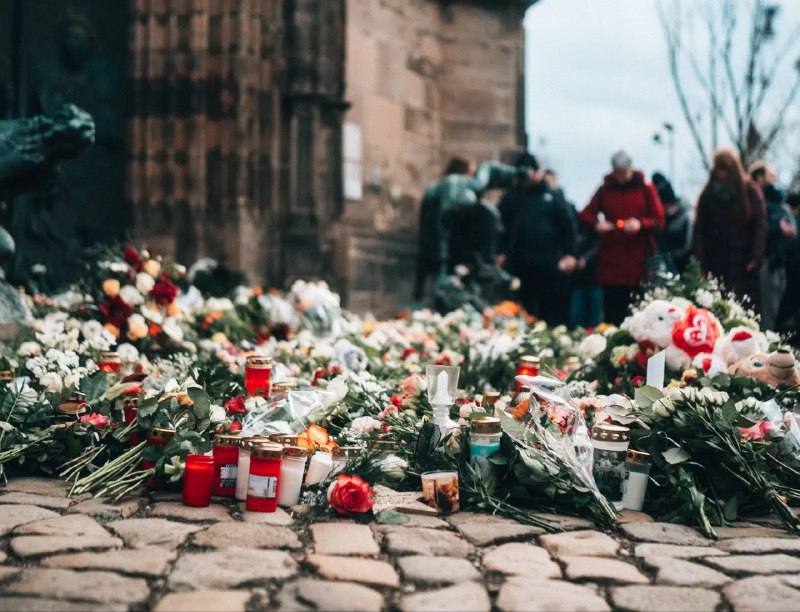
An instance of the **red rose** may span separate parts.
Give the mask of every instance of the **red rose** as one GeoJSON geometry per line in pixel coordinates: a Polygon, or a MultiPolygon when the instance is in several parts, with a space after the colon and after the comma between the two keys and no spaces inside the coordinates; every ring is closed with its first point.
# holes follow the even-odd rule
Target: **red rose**
{"type": "Polygon", "coordinates": [[[375,494],[370,485],[358,476],[350,476],[342,474],[328,487],[327,498],[329,504],[338,514],[345,515],[353,513],[366,513],[373,507],[375,494]]]}
{"type": "Polygon", "coordinates": [[[232,399],[225,403],[224,405],[227,410],[228,414],[242,414],[246,412],[245,407],[244,398],[241,396],[232,399]]]}
{"type": "Polygon", "coordinates": [[[124,258],[127,263],[137,271],[141,270],[142,263],[141,258],[138,252],[132,247],[129,245],[124,248],[124,258]]]}
{"type": "Polygon", "coordinates": [[[95,414],[84,415],[79,418],[82,424],[89,425],[93,425],[96,429],[101,430],[108,426],[110,420],[105,416],[98,413],[93,413],[95,414]]]}
{"type": "Polygon", "coordinates": [[[159,306],[166,306],[172,303],[177,295],[178,289],[165,275],[161,275],[149,295],[159,306]]]}
{"type": "Polygon", "coordinates": [[[235,421],[230,424],[229,429],[228,428],[229,433],[236,433],[241,431],[242,429],[242,425],[239,421],[235,421]]]}
{"type": "Polygon", "coordinates": [[[643,376],[639,375],[632,378],[631,381],[632,386],[635,388],[643,386],[645,383],[645,379],[643,376]]]}
{"type": "Polygon", "coordinates": [[[133,308],[126,303],[118,294],[112,298],[108,299],[105,303],[98,308],[104,317],[104,321],[113,325],[118,329],[122,329],[133,312],[133,308]]]}

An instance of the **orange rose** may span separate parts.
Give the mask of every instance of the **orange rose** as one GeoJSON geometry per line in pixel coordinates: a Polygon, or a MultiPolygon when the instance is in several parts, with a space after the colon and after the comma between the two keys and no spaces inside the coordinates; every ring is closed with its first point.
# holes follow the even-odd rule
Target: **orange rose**
{"type": "Polygon", "coordinates": [[[358,476],[351,476],[342,474],[328,487],[327,498],[329,504],[338,514],[345,515],[353,513],[366,513],[373,507],[375,494],[370,485],[358,476]]]}
{"type": "Polygon", "coordinates": [[[119,280],[111,278],[104,281],[102,287],[104,293],[107,297],[112,298],[119,294],[120,288],[120,284],[119,280]]]}

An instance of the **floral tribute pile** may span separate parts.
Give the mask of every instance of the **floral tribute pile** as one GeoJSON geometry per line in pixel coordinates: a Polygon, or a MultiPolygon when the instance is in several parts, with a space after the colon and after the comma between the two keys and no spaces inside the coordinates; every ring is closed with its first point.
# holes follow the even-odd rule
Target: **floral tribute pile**
{"type": "MultiPolygon", "coordinates": [[[[759,327],[758,318],[711,279],[702,279],[696,271],[645,294],[622,326],[570,331],[533,320],[511,302],[480,312],[466,307],[443,315],[426,310],[402,312],[394,320],[378,321],[348,313],[325,283],[297,281],[286,293],[246,286],[207,259],[187,268],[128,247],[123,254],[103,253],[82,283],[59,295],[25,295],[30,317],[15,340],[2,346],[0,381],[0,472],[37,471],[66,477],[72,492],[117,499],[142,486],[180,486],[187,455],[209,453],[214,434],[299,434],[299,444],[313,451],[353,445],[361,448],[338,476],[305,488],[303,502],[340,514],[370,512],[378,484],[399,491],[420,491],[420,474],[436,469],[458,472],[461,507],[500,513],[549,529],[554,528],[540,513],[554,511],[582,514],[601,523],[613,523],[617,514],[592,477],[592,425],[607,422],[630,428],[630,447],[650,454],[652,464],[644,510],[661,519],[695,524],[713,538],[714,528],[747,513],[773,509],[792,532],[800,529],[793,505],[800,505],[800,429],[797,418],[800,375],[793,351],[781,347],[781,337],[759,327]],[[433,425],[425,375],[425,364],[460,366],[459,394],[450,408],[451,427],[433,425]],[[488,415],[501,418],[501,447],[486,459],[470,456],[471,422],[488,415]],[[245,360],[251,355],[271,356],[273,393],[269,397],[249,396],[244,381],[245,360]],[[647,385],[648,360],[663,350],[667,361],[663,389],[647,385]],[[515,379],[521,356],[540,358],[540,377],[515,379]],[[175,430],[171,438],[155,445],[147,436],[155,428],[175,430]]],[[[402,522],[400,515],[385,510],[377,520],[402,522]]]]}

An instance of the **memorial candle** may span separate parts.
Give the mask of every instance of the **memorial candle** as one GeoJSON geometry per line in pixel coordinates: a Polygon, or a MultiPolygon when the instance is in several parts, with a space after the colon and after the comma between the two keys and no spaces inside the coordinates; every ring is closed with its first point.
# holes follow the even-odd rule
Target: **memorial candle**
{"type": "Polygon", "coordinates": [[[270,386],[272,363],[271,358],[262,356],[249,356],[246,361],[245,370],[245,386],[251,396],[257,396],[268,397],[270,393],[270,386]]]}
{"type": "Polygon", "coordinates": [[[204,507],[210,504],[214,474],[214,458],[210,456],[194,454],[189,454],[186,459],[183,483],[183,503],[188,506],[204,507]]]}

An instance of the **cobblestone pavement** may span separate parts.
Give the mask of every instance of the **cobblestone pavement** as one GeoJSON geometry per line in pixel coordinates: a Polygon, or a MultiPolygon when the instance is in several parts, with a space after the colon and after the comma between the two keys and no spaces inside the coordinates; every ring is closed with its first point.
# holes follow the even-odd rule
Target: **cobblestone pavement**
{"type": "Polygon", "coordinates": [[[565,531],[550,535],[503,518],[462,512],[444,519],[414,515],[407,525],[358,524],[344,519],[310,523],[302,511],[250,514],[233,502],[216,503],[207,508],[187,508],[176,493],[161,493],[109,505],[93,499],[67,500],[62,483],[54,479],[21,478],[11,481],[0,497],[0,610],[355,610],[633,610],[800,610],[800,539],[786,534],[772,517],[761,517],[719,531],[720,541],[709,541],[689,527],[655,522],[640,513],[628,513],[613,535],[596,530],[588,520],[552,515],[565,531]]]}

